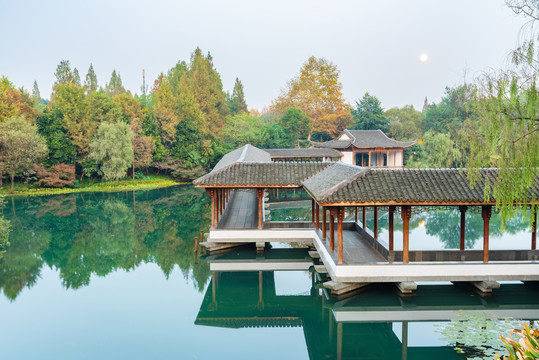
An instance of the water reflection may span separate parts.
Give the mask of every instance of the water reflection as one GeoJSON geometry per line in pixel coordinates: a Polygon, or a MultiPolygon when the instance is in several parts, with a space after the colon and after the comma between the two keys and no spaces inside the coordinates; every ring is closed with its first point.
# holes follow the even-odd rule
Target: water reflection
{"type": "MultiPolygon", "coordinates": [[[[511,317],[529,320],[539,318],[538,287],[521,284],[504,284],[492,296],[481,296],[470,287],[463,285],[437,285],[419,286],[414,296],[401,296],[393,284],[377,284],[369,286],[357,295],[339,300],[330,297],[322,288],[316,274],[304,272],[304,281],[310,282],[309,291],[301,294],[278,291],[278,282],[289,277],[290,272],[285,272],[286,276],[279,276],[273,271],[251,271],[219,272],[215,271],[207,289],[195,322],[196,325],[230,329],[296,327],[302,328],[308,353],[310,359],[431,359],[435,358],[454,359],[464,359],[464,355],[455,352],[453,345],[441,340],[441,335],[434,333],[437,324],[451,320],[459,314],[459,310],[474,311],[486,311],[499,317],[511,317]]],[[[244,264],[252,264],[252,258],[238,250],[234,255],[228,254],[222,258],[218,256],[209,259],[211,263],[229,263],[231,267],[241,268],[243,258],[244,264]]],[[[279,256],[285,264],[304,259],[299,249],[291,249],[289,254],[279,248],[279,256]]],[[[276,260],[269,249],[266,259],[276,260]]]]}
{"type": "Polygon", "coordinates": [[[193,278],[195,287],[202,292],[209,276],[209,268],[206,262],[195,267],[193,238],[199,235],[200,229],[207,229],[210,222],[209,201],[205,193],[190,186],[179,186],[172,188],[140,192],[75,194],[33,198],[13,199],[11,206],[5,209],[4,214],[11,222],[10,246],[0,261],[0,288],[9,299],[15,299],[22,290],[35,284],[44,265],[58,269],[64,287],[76,289],[89,284],[92,275],[104,276],[118,269],[132,270],[142,263],[156,263],[167,278],[177,264],[185,277],[193,278]]]}

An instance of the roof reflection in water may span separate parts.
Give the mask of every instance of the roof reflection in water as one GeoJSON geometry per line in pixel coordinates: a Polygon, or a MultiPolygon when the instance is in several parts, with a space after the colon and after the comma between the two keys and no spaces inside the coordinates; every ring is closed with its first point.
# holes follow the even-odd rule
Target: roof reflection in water
{"type": "Polygon", "coordinates": [[[408,334],[408,323],[439,322],[451,320],[459,310],[489,312],[501,317],[512,317],[529,320],[539,319],[539,287],[529,284],[504,284],[491,296],[481,296],[470,287],[463,285],[420,285],[413,296],[402,296],[392,284],[373,284],[354,296],[340,300],[331,299],[316,279],[316,274],[306,272],[305,281],[311,281],[310,293],[305,295],[279,295],[276,289],[275,271],[255,271],[258,258],[259,269],[270,270],[268,266],[276,265],[275,270],[291,270],[285,264],[307,263],[307,249],[269,249],[262,255],[257,256],[252,249],[245,249],[206,258],[214,269],[227,264],[229,271],[214,271],[195,323],[199,325],[233,328],[258,327],[279,327],[302,326],[310,359],[340,359],[351,358],[374,359],[459,359],[463,357],[455,352],[451,346],[417,346],[408,344],[408,338],[419,334],[408,334]],[[401,329],[399,333],[394,333],[396,328],[401,329]]]}

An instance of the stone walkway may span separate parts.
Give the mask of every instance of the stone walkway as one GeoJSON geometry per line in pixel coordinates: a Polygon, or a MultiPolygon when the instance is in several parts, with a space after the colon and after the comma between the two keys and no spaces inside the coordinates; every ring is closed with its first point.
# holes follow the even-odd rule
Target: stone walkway
{"type": "Polygon", "coordinates": [[[256,229],[258,224],[258,203],[256,194],[256,190],[249,190],[236,190],[232,191],[230,199],[222,216],[217,227],[219,229],[256,229]]]}

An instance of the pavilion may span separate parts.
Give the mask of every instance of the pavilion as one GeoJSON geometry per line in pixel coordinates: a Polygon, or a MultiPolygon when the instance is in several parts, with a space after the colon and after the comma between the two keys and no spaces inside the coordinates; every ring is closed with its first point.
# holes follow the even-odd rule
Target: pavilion
{"type": "Polygon", "coordinates": [[[311,142],[316,148],[334,149],[340,151],[343,155],[342,162],[353,165],[358,165],[364,167],[387,167],[394,168],[403,167],[404,153],[404,149],[412,146],[416,142],[404,142],[393,140],[388,137],[380,130],[349,130],[345,129],[336,139],[324,142],[311,142]]]}
{"type": "MultiPolygon", "coordinates": [[[[536,248],[537,216],[533,213],[530,250],[489,250],[489,226],[495,200],[491,191],[489,200],[485,200],[485,178],[492,184],[498,175],[498,169],[480,169],[480,180],[472,187],[467,178],[468,171],[464,169],[411,169],[362,167],[341,163],[275,163],[268,153],[249,144],[226,155],[211,172],[194,181],[194,186],[205,188],[212,201],[212,226],[208,239],[209,243],[255,243],[263,247],[265,242],[278,241],[305,241],[314,245],[333,280],[340,283],[443,281],[539,280],[539,252],[536,248]],[[460,224],[455,224],[455,228],[460,230],[460,250],[409,251],[409,221],[413,211],[421,212],[426,209],[458,207],[461,215],[460,224]],[[264,221],[264,205],[265,191],[272,189],[304,189],[312,199],[312,223],[273,223],[264,221]],[[228,228],[218,221],[226,210],[233,210],[237,207],[227,207],[228,201],[245,192],[250,192],[253,198],[254,210],[241,216],[255,217],[252,228],[228,228]],[[483,250],[465,249],[465,215],[467,211],[481,213],[483,220],[483,250]],[[400,212],[403,223],[403,249],[396,251],[393,246],[394,231],[393,224],[395,212],[400,212]],[[389,245],[378,240],[378,217],[381,210],[389,214],[389,245]],[[374,228],[370,233],[366,232],[366,211],[371,211],[374,216],[374,228]],[[355,222],[344,223],[346,210],[355,212],[355,222]],[[363,211],[363,221],[359,224],[358,209],[363,211]]],[[[528,206],[539,203],[539,177],[535,186],[530,189],[529,197],[519,203],[528,206]]]]}

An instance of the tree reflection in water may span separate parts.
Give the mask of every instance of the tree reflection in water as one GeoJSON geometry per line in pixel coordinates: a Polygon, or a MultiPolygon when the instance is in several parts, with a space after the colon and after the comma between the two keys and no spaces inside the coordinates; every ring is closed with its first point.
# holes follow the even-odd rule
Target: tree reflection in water
{"type": "Polygon", "coordinates": [[[208,263],[195,264],[193,238],[199,235],[200,229],[208,229],[211,220],[208,197],[201,191],[189,186],[179,186],[172,188],[148,191],[115,193],[87,193],[31,198],[15,199],[11,211],[7,208],[4,215],[12,222],[11,245],[0,261],[0,286],[6,297],[12,300],[26,287],[31,287],[38,280],[43,265],[58,269],[64,287],[76,289],[89,284],[92,275],[104,276],[116,270],[132,270],[142,263],[155,263],[160,267],[167,279],[177,264],[185,277],[193,278],[197,291],[202,291],[210,275],[208,263]]]}

